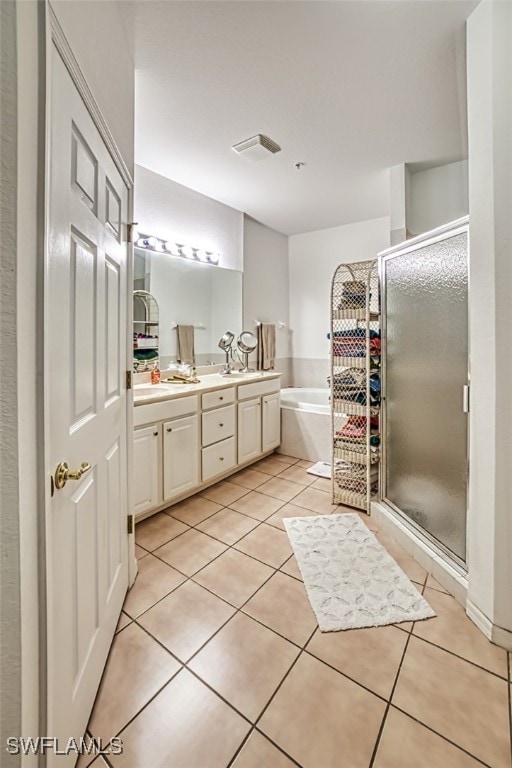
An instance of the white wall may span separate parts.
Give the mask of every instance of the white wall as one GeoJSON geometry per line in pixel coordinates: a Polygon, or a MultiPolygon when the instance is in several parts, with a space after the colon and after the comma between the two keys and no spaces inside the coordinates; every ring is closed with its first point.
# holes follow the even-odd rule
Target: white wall
{"type": "Polygon", "coordinates": [[[243,270],[243,214],[238,211],[153,172],[137,164],[135,171],[135,209],[134,218],[142,232],[207,250],[220,252],[220,266],[224,268],[243,270]]]}
{"type": "MultiPolygon", "coordinates": [[[[20,537],[19,526],[17,377],[16,308],[17,193],[18,153],[17,144],[18,116],[18,79],[16,55],[17,41],[16,5],[11,2],[1,2],[0,7],[0,70],[2,87],[0,94],[0,230],[2,234],[0,241],[0,356],[4,363],[0,370],[0,479],[2,491],[0,498],[0,724],[1,749],[4,754],[5,738],[21,731],[22,683],[21,677],[22,651],[20,600],[20,537]]],[[[14,765],[16,761],[3,754],[2,759],[9,765],[14,765]]]]}
{"type": "Polygon", "coordinates": [[[512,336],[512,306],[510,302],[510,288],[512,282],[512,155],[510,142],[512,134],[512,49],[510,45],[510,31],[512,27],[512,4],[483,0],[468,20],[467,31],[469,149],[470,275],[470,349],[471,371],[470,460],[468,535],[468,564],[469,568],[468,613],[499,642],[506,642],[512,650],[512,517],[511,513],[512,483],[510,442],[512,431],[512,357],[510,353],[510,340],[512,336]]]}
{"type": "Polygon", "coordinates": [[[460,161],[409,174],[408,181],[406,220],[406,227],[411,236],[418,235],[467,215],[469,206],[468,197],[468,160],[460,161]]]}
{"type": "Polygon", "coordinates": [[[38,148],[38,120],[44,117],[44,100],[38,101],[37,84],[39,55],[43,53],[38,19],[39,3],[31,0],[17,3],[18,23],[18,151],[20,160],[18,170],[17,310],[18,400],[22,405],[18,413],[18,447],[20,463],[19,498],[21,589],[22,669],[22,718],[23,732],[39,732],[39,664],[40,638],[39,633],[40,595],[38,588],[44,563],[39,560],[39,540],[44,522],[41,518],[41,511],[44,507],[44,480],[39,484],[31,480],[36,474],[45,479],[42,444],[42,371],[43,363],[42,318],[43,307],[39,291],[42,279],[42,234],[38,216],[41,203],[40,195],[43,182],[41,171],[42,154],[38,148]],[[33,476],[27,477],[26,467],[34,468],[33,476]]]}
{"type": "Polygon", "coordinates": [[[389,246],[390,221],[389,216],[298,235],[291,236],[289,240],[290,298],[290,322],[292,333],[292,354],[294,358],[329,359],[329,342],[327,337],[330,327],[330,293],[333,274],[339,264],[376,258],[378,252],[389,246]]]}
{"type": "Polygon", "coordinates": [[[283,373],[287,373],[287,361],[290,356],[289,282],[288,237],[268,228],[246,216],[244,227],[244,274],[243,283],[244,287],[243,304],[244,330],[256,331],[255,319],[261,322],[274,323],[276,326],[276,362],[276,369],[284,369],[283,373]],[[278,322],[283,322],[286,326],[279,331],[278,322]]]}
{"type": "Polygon", "coordinates": [[[103,114],[111,132],[132,175],[134,167],[134,44],[133,33],[128,25],[123,3],[118,0],[102,0],[98,3],[87,0],[51,0],[51,5],[93,94],[103,114]]]}

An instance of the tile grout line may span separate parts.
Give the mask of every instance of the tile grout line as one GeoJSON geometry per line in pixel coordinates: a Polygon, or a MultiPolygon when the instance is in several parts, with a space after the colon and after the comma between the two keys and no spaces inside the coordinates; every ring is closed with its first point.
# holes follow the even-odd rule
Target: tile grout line
{"type": "MultiPolygon", "coordinates": [[[[218,559],[229,550],[233,550],[239,554],[249,557],[256,562],[272,569],[276,572],[289,560],[291,556],[289,557],[278,567],[270,565],[249,554],[235,548],[234,544],[238,543],[240,541],[259,527],[264,521],[260,521],[252,530],[245,534],[232,545],[229,545],[219,539],[217,539],[209,534],[205,534],[214,540],[223,544],[227,548],[220,553],[212,558],[210,561],[200,568],[190,576],[181,571],[177,568],[171,565],[153,552],[149,553],[155,557],[155,558],[184,577],[184,580],[170,590],[164,595],[135,617],[128,614],[124,608],[122,609],[131,620],[131,621],[135,621],[148,612],[155,606],[189,581],[193,581],[193,583],[209,592],[211,594],[224,602],[239,611],[238,606],[235,606],[227,600],[214,592],[206,586],[195,581],[194,577],[212,563],[218,559]]],[[[271,578],[272,575],[268,577],[262,585],[271,578]]],[[[177,540],[184,532],[176,537],[177,540]]],[[[283,572],[283,575],[288,576],[290,575],[283,572]]],[[[260,587],[256,590],[259,591],[260,587]]],[[[290,578],[294,578],[291,575],[290,578]]],[[[119,630],[120,633],[123,630],[119,630]]]]}
{"type": "MultiPolygon", "coordinates": [[[[300,648],[298,655],[282,679],[274,692],[271,696],[255,721],[254,725],[255,729],[258,725],[274,699],[282,687],[285,681],[305,651],[307,646],[317,631],[317,626],[309,636],[304,644],[300,648]]],[[[259,732],[263,733],[265,732],[261,731],[259,732]]]]}
{"type": "MultiPolygon", "coordinates": [[[[400,664],[397,673],[394,684],[391,691],[388,702],[379,731],[369,767],[372,768],[377,755],[385,724],[389,711],[392,708],[401,712],[433,733],[445,741],[468,755],[487,768],[493,768],[486,763],[472,754],[455,742],[451,740],[416,718],[406,711],[392,703],[392,699],[395,692],[399,677],[405,657],[411,638],[420,639],[413,632],[416,622],[413,622],[411,629],[410,629],[400,664]]],[[[425,590],[428,574],[427,575],[422,590],[422,596],[425,590]]],[[[442,650],[446,650],[439,646],[435,646],[442,650]]]]}
{"type": "MultiPolygon", "coordinates": [[[[115,735],[116,738],[120,737],[122,734],[133,722],[159,695],[178,675],[184,668],[183,664],[179,662],[181,666],[176,672],[172,674],[170,678],[163,684],[157,690],[139,710],[124,724],[118,730],[115,735]]],[[[180,661],[171,654],[170,655],[177,661],[180,661]]],[[[168,649],[164,649],[169,653],[168,649]]],[[[141,629],[145,629],[142,626],[141,629]]]]}
{"type": "MultiPolygon", "coordinates": [[[[248,735],[254,730],[254,725],[249,718],[224,697],[188,665],[203,649],[238,613],[242,613],[242,609],[265,585],[279,570],[272,567],[273,572],[243,604],[238,608],[229,603],[213,593],[215,597],[219,598],[236,610],[200,647],[185,663],[177,656],[145,627],[138,622],[138,617],[132,620],[133,622],[159,645],[174,659],[180,664],[180,667],[169,679],[132,717],[121,729],[116,736],[122,733],[181,671],[185,669],[204,685],[216,696],[220,699],[251,725],[251,728],[248,735]]],[[[302,651],[301,646],[286,638],[274,630],[253,617],[243,613],[243,615],[259,624],[266,629],[284,640],[300,650],[290,669],[292,668],[300,656],[302,651]]],[[[303,647],[305,647],[315,632],[315,628],[303,647]]],[[[273,696],[272,696],[260,715],[265,711],[273,696]]],[[[280,747],[278,747],[282,753],[289,757],[280,747]]],[[[274,693],[277,692],[283,681],[282,681],[274,693]]],[[[191,580],[190,576],[186,580],[191,580]]],[[[234,757],[238,755],[238,750],[234,757]]]]}
{"type": "MultiPolygon", "coordinates": [[[[377,736],[368,768],[372,768],[374,764],[378,751],[388,714],[391,706],[391,702],[398,682],[399,677],[412,635],[415,622],[413,622],[407,637],[400,662],[397,671],[393,685],[391,689],[384,713],[377,736]]],[[[424,583],[421,592],[423,594],[428,576],[426,574],[424,583]]]]}
{"type": "MultiPolygon", "coordinates": [[[[299,646],[299,652],[287,671],[257,717],[252,725],[250,734],[255,730],[266,738],[268,738],[264,732],[257,728],[258,724],[259,723],[290,673],[297,663],[307,645],[315,634],[317,627],[313,631],[309,636],[303,646],[299,646]]],[[[234,761],[240,752],[243,745],[241,745],[226,768],[231,768],[234,761]]],[[[299,763],[298,763],[279,747],[279,749],[297,765],[302,768],[299,763]]],[[[278,746],[270,739],[269,740],[276,746],[278,746]]]]}
{"type": "MultiPolygon", "coordinates": [[[[272,632],[295,647],[300,647],[288,638],[286,638],[271,628],[267,626],[258,620],[242,611],[242,609],[265,585],[277,572],[281,572],[279,569],[287,562],[290,560],[293,555],[293,554],[285,560],[279,567],[271,566],[267,563],[262,563],[268,567],[272,568],[272,572],[269,576],[258,588],[255,592],[250,595],[247,599],[240,607],[234,606],[219,596],[212,592],[213,595],[235,609],[235,611],[209,639],[192,655],[188,661],[184,663],[177,657],[162,643],[155,637],[143,626],[138,621],[138,619],[147,612],[159,602],[160,602],[166,597],[188,581],[193,581],[192,577],[185,574],[178,569],[174,569],[181,575],[185,577],[185,581],[182,582],[173,589],[162,598],[154,603],[150,607],[134,618],[125,612],[127,616],[131,619],[130,623],[134,623],[156,642],[173,658],[180,664],[180,668],[168,679],[164,685],[159,688],[156,692],[146,703],[118,732],[120,734],[132,723],[134,719],[140,715],[141,713],[179,673],[183,669],[185,669],[203,684],[217,696],[227,704],[232,709],[251,724],[251,730],[249,731],[249,735],[254,730],[254,726],[248,718],[244,714],[240,712],[229,702],[225,699],[205,681],[191,669],[187,666],[190,662],[221,630],[233,618],[239,613],[243,613],[243,615],[251,619],[266,629],[272,632]]],[[[233,545],[228,545],[224,542],[220,542],[228,548],[225,550],[196,572],[197,574],[204,568],[223,554],[229,549],[234,549],[234,545],[244,538],[259,527],[266,521],[264,520],[259,520],[257,525],[252,530],[242,536],[233,543],[233,545]]],[[[206,533],[197,529],[195,525],[190,525],[186,523],[182,523],[187,526],[187,530],[183,531],[172,539],[167,542],[165,542],[154,549],[158,549],[162,546],[165,546],[165,544],[177,539],[189,530],[198,530],[203,533],[206,533]]],[[[302,651],[300,651],[287,673],[274,693],[277,693],[283,681],[300,656],[302,651]]],[[[154,551],[144,550],[156,558],[170,567],[174,567],[155,554],[154,551]]],[[[270,703],[273,697],[273,695],[258,718],[259,720],[270,703]]],[[[205,520],[228,507],[220,507],[222,508],[206,518],[204,518],[205,520]]],[[[315,632],[316,628],[308,639],[303,647],[305,647],[315,632]]],[[[287,502],[283,502],[276,512],[284,506],[287,502]]],[[[251,488],[247,493],[238,498],[242,498],[250,492],[251,488]]],[[[220,541],[212,536],[209,537],[215,540],[220,541]]],[[[275,745],[279,750],[285,754],[277,745],[275,745]]],[[[240,552],[247,556],[252,557],[246,553],[240,552]]],[[[252,559],[256,560],[258,562],[262,562],[253,557],[252,559]]],[[[294,578],[286,574],[282,574],[291,578],[294,578]]],[[[138,545],[143,549],[145,549],[142,545],[138,545]]],[[[297,766],[298,764],[294,760],[293,761],[297,766]]],[[[236,754],[240,751],[241,747],[240,747],[236,754]]],[[[236,509],[231,511],[237,511],[236,509]]],[[[176,517],[171,519],[177,519],[176,517]]],[[[279,501],[283,500],[277,499],[279,501]]],[[[234,550],[239,552],[239,550],[234,550]]]]}
{"type": "MultiPolygon", "coordinates": [[[[303,653],[307,655],[316,661],[322,664],[346,679],[360,687],[381,701],[387,703],[388,699],[368,687],[364,684],[352,677],[347,673],[342,671],[323,659],[317,656],[310,650],[306,647],[303,648],[303,653]]],[[[387,625],[391,627],[395,625],[387,625]]]]}
{"type": "Polygon", "coordinates": [[[494,768],[492,766],[470,752],[459,744],[448,738],[444,735],[402,708],[395,704],[391,704],[390,708],[399,712],[407,716],[407,717],[420,725],[430,732],[457,749],[467,755],[486,768],[494,768]]]}
{"type": "Polygon", "coordinates": [[[506,680],[506,677],[478,664],[472,660],[458,654],[430,640],[414,634],[415,639],[419,640],[426,643],[431,646],[443,651],[460,660],[466,662],[476,668],[495,677],[499,680],[506,680]]]}
{"type": "Polygon", "coordinates": [[[391,702],[398,680],[399,676],[412,634],[412,630],[408,635],[397,672],[395,678],[389,697],[377,736],[372,755],[369,764],[369,768],[373,767],[375,761],[385,725],[388,713],[391,706],[391,702]]]}

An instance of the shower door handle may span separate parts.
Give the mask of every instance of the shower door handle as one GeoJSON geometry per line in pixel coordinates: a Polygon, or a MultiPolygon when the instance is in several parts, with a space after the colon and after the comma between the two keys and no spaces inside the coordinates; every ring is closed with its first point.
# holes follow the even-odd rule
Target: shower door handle
{"type": "Polygon", "coordinates": [[[465,413],[469,413],[470,409],[470,386],[468,385],[464,385],[463,388],[463,412],[465,413]]]}

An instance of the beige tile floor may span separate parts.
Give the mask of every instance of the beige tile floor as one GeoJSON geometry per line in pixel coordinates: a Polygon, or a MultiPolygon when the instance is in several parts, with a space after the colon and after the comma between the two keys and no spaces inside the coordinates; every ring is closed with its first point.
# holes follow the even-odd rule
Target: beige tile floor
{"type": "MultiPolygon", "coordinates": [[[[126,600],[88,730],[104,743],[117,734],[123,741],[124,755],[92,761],[95,768],[340,768],[511,768],[511,656],[487,641],[451,596],[370,519],[361,516],[435,609],[438,617],[421,622],[335,633],[319,633],[282,522],[284,517],[345,511],[331,505],[326,482],[307,474],[308,462],[276,454],[229,479],[138,524],[136,532],[139,575],[126,600]]],[[[85,768],[92,758],[82,757],[78,765],[85,768]]]]}

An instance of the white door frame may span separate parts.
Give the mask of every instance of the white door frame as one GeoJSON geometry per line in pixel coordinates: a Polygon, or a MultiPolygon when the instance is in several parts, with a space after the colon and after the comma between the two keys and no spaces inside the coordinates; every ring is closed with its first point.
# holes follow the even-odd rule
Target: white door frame
{"type": "MultiPolygon", "coordinates": [[[[46,106],[44,146],[45,150],[45,180],[44,201],[45,223],[44,246],[44,271],[47,275],[49,259],[49,246],[48,242],[49,222],[50,138],[51,134],[49,101],[51,74],[51,58],[52,46],[56,47],[74,84],[78,91],[128,190],[128,221],[133,219],[133,179],[103,115],[66,39],[53,9],[46,3],[45,36],[45,82],[46,106]]],[[[40,593],[40,636],[41,640],[40,665],[41,674],[40,717],[42,733],[46,732],[48,675],[46,649],[46,603],[43,589],[40,593]]],[[[47,346],[43,341],[45,351],[44,360],[44,384],[43,391],[45,484],[44,493],[44,520],[50,511],[50,474],[54,468],[49,466],[49,418],[48,374],[50,362],[45,355],[47,346]]],[[[133,247],[129,241],[130,233],[125,231],[122,239],[128,243],[127,260],[127,318],[126,341],[127,366],[132,357],[131,336],[127,330],[131,328],[132,312],[132,280],[133,247]]],[[[127,417],[127,441],[126,452],[128,469],[132,461],[133,405],[132,391],[128,391],[126,399],[127,417]]],[[[137,573],[135,554],[134,534],[128,534],[128,578],[130,587],[137,573]]],[[[132,473],[127,471],[127,518],[132,512],[132,473]]],[[[46,553],[44,539],[40,545],[40,574],[46,573],[46,553]]],[[[45,287],[43,301],[45,308],[48,300],[45,287]]]]}

